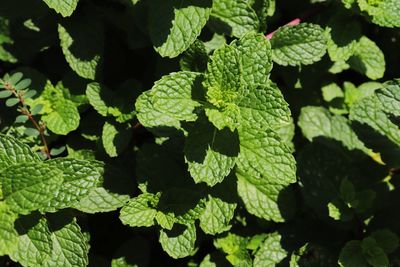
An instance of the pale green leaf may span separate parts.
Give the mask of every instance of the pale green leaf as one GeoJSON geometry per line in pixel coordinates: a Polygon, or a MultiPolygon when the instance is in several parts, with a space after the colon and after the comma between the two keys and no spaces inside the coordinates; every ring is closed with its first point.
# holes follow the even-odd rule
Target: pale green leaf
{"type": "Polygon", "coordinates": [[[257,31],[259,27],[259,21],[256,12],[254,11],[246,0],[238,0],[234,1],[226,0],[213,0],[212,12],[210,22],[210,26],[217,32],[224,33],[231,36],[237,37],[241,37],[248,32],[253,31],[257,31]]]}
{"type": "Polygon", "coordinates": [[[20,214],[28,214],[32,211],[45,207],[47,204],[59,191],[60,186],[63,181],[62,171],[57,168],[49,166],[43,163],[33,162],[31,163],[22,163],[10,166],[1,172],[1,184],[4,198],[6,203],[10,208],[12,210],[20,214]]]}
{"type": "Polygon", "coordinates": [[[380,48],[376,44],[375,42],[364,36],[363,36],[358,43],[353,56],[349,60],[350,67],[360,73],[365,75],[369,78],[373,80],[379,79],[383,77],[385,71],[386,65],[384,55],[380,48]]]}
{"type": "Polygon", "coordinates": [[[60,135],[65,135],[72,131],[76,130],[78,128],[80,120],[80,116],[77,108],[73,102],[69,100],[59,99],[53,103],[52,107],[53,111],[46,115],[42,116],[42,120],[45,122],[48,129],[53,132],[60,135]]]}
{"type": "Polygon", "coordinates": [[[24,144],[15,138],[8,136],[4,135],[0,135],[0,171],[5,168],[11,165],[19,163],[28,162],[38,162],[40,159],[36,153],[32,152],[30,148],[25,144],[24,144]]]}
{"type": "Polygon", "coordinates": [[[308,65],[313,63],[319,61],[326,52],[327,44],[327,38],[324,30],[318,24],[302,23],[295,26],[284,26],[279,29],[274,34],[271,40],[271,44],[273,49],[273,60],[277,63],[284,66],[308,65]]]}
{"type": "Polygon", "coordinates": [[[76,8],[79,1],[80,0],[43,0],[49,7],[53,9],[58,13],[60,13],[63,17],[67,17],[71,15],[74,11],[76,8]]]}
{"type": "Polygon", "coordinates": [[[19,234],[18,239],[17,246],[15,250],[10,253],[10,257],[15,261],[19,262],[24,266],[41,266],[46,259],[50,257],[53,246],[51,238],[51,234],[46,221],[43,217],[41,218],[36,214],[32,216],[28,216],[20,218],[16,221],[15,226],[19,234]]]}
{"type": "Polygon", "coordinates": [[[88,245],[86,241],[86,237],[83,235],[79,226],[74,218],[70,221],[66,222],[66,219],[55,218],[53,222],[50,220],[49,227],[52,233],[51,234],[51,238],[53,246],[50,258],[41,266],[48,267],[58,266],[73,267],[84,267],[88,265],[88,255],[89,249],[88,245]],[[63,224],[59,225],[61,221],[63,224]]]}
{"type": "Polygon", "coordinates": [[[89,161],[67,158],[59,158],[46,161],[47,165],[57,168],[63,172],[63,181],[58,192],[55,196],[48,204],[45,211],[53,211],[64,208],[70,207],[78,203],[83,198],[88,195],[90,191],[96,187],[102,179],[102,175],[98,170],[97,163],[89,161]]]}
{"type": "Polygon", "coordinates": [[[202,182],[206,182],[208,186],[213,186],[218,183],[222,182],[234,167],[239,150],[239,144],[237,133],[233,133],[227,129],[219,130],[214,127],[204,116],[201,116],[189,130],[185,145],[185,159],[188,164],[188,170],[196,183],[202,182]]]}
{"type": "Polygon", "coordinates": [[[161,230],[160,233],[159,241],[162,247],[172,258],[176,259],[185,257],[189,256],[193,254],[195,250],[196,233],[196,229],[194,224],[189,224],[187,225],[177,225],[170,231],[165,230],[161,230]]]}
{"type": "Polygon", "coordinates": [[[158,204],[159,196],[148,193],[144,193],[130,200],[128,204],[121,209],[120,213],[120,217],[119,217],[123,224],[128,225],[132,227],[149,227],[154,225],[154,220],[158,211],[154,207],[158,204]]]}
{"type": "Polygon", "coordinates": [[[276,233],[269,234],[255,255],[254,262],[254,266],[267,267],[274,267],[284,259],[288,254],[286,250],[282,247],[281,242],[281,234],[274,232],[276,233]]]}
{"type": "Polygon", "coordinates": [[[209,234],[214,235],[227,231],[231,228],[230,221],[232,220],[236,206],[236,203],[229,203],[215,197],[209,196],[208,200],[206,203],[205,208],[203,212],[200,216],[200,226],[205,233],[209,234]]]}
{"type": "Polygon", "coordinates": [[[176,57],[188,48],[196,39],[200,34],[202,29],[205,25],[211,13],[212,0],[186,0],[183,2],[179,0],[163,1],[165,0],[155,0],[150,2],[149,9],[149,31],[151,39],[156,50],[162,57],[176,57]]]}
{"type": "Polygon", "coordinates": [[[85,15],[85,16],[76,17],[72,20],[58,25],[58,31],[62,50],[68,63],[73,70],[81,77],[93,80],[100,75],[104,45],[104,35],[102,25],[97,21],[95,17],[85,15]]]}
{"type": "Polygon", "coordinates": [[[200,106],[200,104],[192,99],[193,92],[200,86],[201,74],[192,72],[176,72],[163,77],[158,81],[155,84],[151,90],[145,92],[137,99],[136,104],[137,116],[142,125],[146,127],[161,127],[159,126],[174,127],[180,130],[180,121],[192,121],[196,120],[197,116],[194,112],[195,108],[200,106]]]}
{"type": "Polygon", "coordinates": [[[367,0],[357,0],[359,6],[362,11],[366,11],[372,18],[372,22],[384,27],[400,27],[400,19],[398,14],[400,14],[400,2],[397,0],[379,0],[375,1],[367,0]]]}
{"type": "Polygon", "coordinates": [[[132,128],[128,127],[124,125],[117,125],[106,122],[103,127],[102,138],[102,142],[105,150],[107,154],[111,157],[116,157],[128,146],[131,139],[132,133],[132,128]]]}

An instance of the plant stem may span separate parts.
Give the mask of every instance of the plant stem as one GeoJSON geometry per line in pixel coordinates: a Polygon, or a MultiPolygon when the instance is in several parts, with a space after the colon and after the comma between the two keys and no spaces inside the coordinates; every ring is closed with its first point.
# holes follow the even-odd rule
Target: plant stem
{"type": "Polygon", "coordinates": [[[34,126],[38,131],[43,145],[43,151],[46,155],[48,159],[51,159],[51,155],[48,146],[45,136],[45,132],[46,128],[44,124],[37,121],[36,120],[27,107],[25,103],[25,98],[24,100],[23,95],[19,94],[13,85],[8,82],[4,81],[3,81],[5,89],[8,90],[12,92],[14,96],[18,98],[20,103],[20,110],[22,114],[27,116],[34,126]]]}
{"type": "MultiPolygon", "coordinates": [[[[292,26],[300,24],[301,20],[300,18],[295,18],[297,19],[294,19],[291,21],[285,24],[284,26],[292,26]]],[[[266,38],[270,39],[272,38],[274,34],[277,30],[274,31],[266,35],[266,38]]]]}

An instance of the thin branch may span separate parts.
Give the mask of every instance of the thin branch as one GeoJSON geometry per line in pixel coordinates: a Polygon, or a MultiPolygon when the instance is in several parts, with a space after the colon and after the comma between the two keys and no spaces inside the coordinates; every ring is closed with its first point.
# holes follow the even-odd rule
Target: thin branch
{"type": "Polygon", "coordinates": [[[10,83],[6,81],[3,81],[5,89],[10,91],[12,92],[14,96],[18,98],[20,103],[20,110],[22,114],[27,116],[34,126],[38,131],[43,145],[43,149],[48,159],[51,159],[51,155],[50,152],[45,136],[45,132],[46,128],[44,124],[40,122],[37,122],[36,120],[25,104],[25,100],[23,97],[23,95],[18,93],[15,87],[10,83]]]}

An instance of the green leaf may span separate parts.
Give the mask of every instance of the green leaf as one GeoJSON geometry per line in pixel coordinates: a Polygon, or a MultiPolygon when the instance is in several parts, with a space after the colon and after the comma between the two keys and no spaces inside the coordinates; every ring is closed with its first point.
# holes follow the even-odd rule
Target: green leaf
{"type": "Polygon", "coordinates": [[[399,239],[397,235],[391,231],[387,229],[381,229],[383,230],[378,230],[372,233],[371,237],[375,239],[378,246],[383,249],[386,254],[389,254],[394,252],[399,246],[399,239]]]}
{"type": "Polygon", "coordinates": [[[88,194],[84,197],[78,203],[73,206],[76,209],[89,214],[101,212],[106,212],[113,211],[125,205],[129,201],[130,197],[129,195],[116,193],[110,191],[102,187],[98,187],[90,190],[88,194]]]}
{"type": "Polygon", "coordinates": [[[375,239],[371,237],[367,237],[362,240],[361,246],[362,250],[362,251],[367,262],[374,267],[389,266],[389,260],[386,254],[383,250],[383,249],[378,246],[375,239]]]}
{"type": "Polygon", "coordinates": [[[4,90],[0,92],[0,98],[7,98],[11,96],[12,95],[13,95],[12,91],[8,90],[4,90]]]}
{"type": "Polygon", "coordinates": [[[7,99],[5,104],[6,104],[7,107],[12,107],[20,103],[20,99],[18,98],[10,98],[8,99],[7,99]]]}
{"type": "Polygon", "coordinates": [[[311,141],[318,137],[324,137],[336,140],[342,143],[346,147],[351,150],[358,149],[366,153],[372,153],[359,139],[356,134],[350,126],[350,122],[344,117],[337,115],[331,115],[328,110],[322,107],[315,107],[309,106],[301,109],[301,113],[299,117],[298,123],[301,129],[303,134],[307,139],[311,141]]]}
{"type": "Polygon", "coordinates": [[[381,103],[376,95],[370,96],[372,97],[365,98],[353,105],[350,111],[350,118],[352,121],[356,121],[362,124],[366,124],[374,129],[379,133],[387,138],[396,144],[400,145],[400,132],[398,126],[388,117],[386,112],[383,109],[382,103],[381,103]]]}
{"type": "Polygon", "coordinates": [[[384,85],[384,89],[377,91],[376,91],[378,99],[382,105],[382,107],[385,111],[386,112],[390,113],[396,116],[400,116],[400,79],[395,79],[395,80],[387,82],[384,85]]]}
{"type": "Polygon", "coordinates": [[[68,221],[66,220],[65,216],[57,215],[62,218],[55,218],[49,221],[49,227],[51,231],[51,238],[53,245],[51,255],[43,265],[43,266],[47,267],[56,266],[71,266],[83,267],[88,265],[88,255],[89,249],[88,245],[86,241],[86,237],[83,235],[79,226],[74,218],[68,221]]]}
{"type": "Polygon", "coordinates": [[[185,159],[188,164],[188,170],[196,183],[205,182],[210,186],[213,186],[218,183],[222,182],[225,177],[229,174],[234,167],[239,150],[239,143],[237,133],[233,133],[227,129],[219,130],[214,127],[203,115],[196,122],[188,131],[188,136],[185,145],[185,159]]]}
{"type": "Polygon", "coordinates": [[[269,76],[271,70],[273,65],[272,60],[272,51],[271,46],[268,40],[264,35],[260,34],[252,33],[248,33],[240,39],[233,43],[237,50],[240,58],[243,78],[247,85],[247,86],[252,85],[260,84],[262,85],[267,83],[269,76]]]}
{"type": "Polygon", "coordinates": [[[194,224],[190,224],[186,225],[176,225],[171,231],[161,230],[160,233],[159,241],[162,247],[172,258],[176,259],[185,257],[189,256],[193,254],[195,250],[196,229],[194,224]]]}
{"type": "Polygon", "coordinates": [[[125,125],[117,125],[106,122],[103,127],[102,138],[102,142],[106,152],[110,157],[116,157],[128,146],[131,139],[132,133],[132,128],[128,127],[125,125]]]}
{"type": "Polygon", "coordinates": [[[88,16],[89,15],[83,16],[82,15],[66,22],[58,25],[58,30],[61,48],[70,67],[81,77],[93,80],[100,75],[102,67],[102,60],[104,45],[104,35],[102,25],[98,22],[96,17],[88,16]],[[79,46],[79,50],[75,48],[79,46]]]}
{"type": "Polygon", "coordinates": [[[181,70],[186,71],[191,71],[202,72],[206,69],[208,57],[208,53],[207,53],[205,45],[202,41],[198,40],[196,40],[185,52],[180,60],[180,64],[181,70]]]}
{"type": "Polygon", "coordinates": [[[229,233],[224,237],[219,238],[214,241],[214,246],[219,249],[221,249],[224,253],[228,254],[226,257],[229,262],[234,266],[240,266],[249,267],[253,265],[252,260],[247,250],[247,246],[249,242],[249,238],[230,233],[229,233]]]}
{"type": "Polygon", "coordinates": [[[220,199],[209,195],[208,201],[206,202],[204,211],[200,216],[200,226],[205,233],[209,234],[214,235],[227,231],[231,228],[230,222],[233,218],[235,209],[237,205],[236,203],[229,203],[224,201],[220,199]]]}
{"type": "Polygon", "coordinates": [[[111,115],[109,111],[110,107],[113,107],[114,103],[113,104],[115,97],[114,92],[109,89],[103,85],[102,85],[98,83],[94,82],[87,85],[86,94],[87,97],[90,103],[97,112],[101,115],[106,117],[107,116],[111,115]]]}
{"type": "Polygon", "coordinates": [[[130,200],[128,204],[121,209],[120,214],[120,219],[124,225],[128,225],[132,227],[149,227],[154,225],[154,220],[158,211],[154,208],[157,204],[159,200],[159,196],[148,193],[144,193],[130,200]]]}
{"type": "Polygon", "coordinates": [[[238,192],[244,203],[247,209],[250,213],[265,219],[279,222],[284,220],[281,213],[280,207],[278,207],[278,196],[281,191],[290,184],[296,182],[296,168],[295,161],[290,150],[283,141],[280,140],[275,133],[270,130],[263,132],[248,128],[244,128],[239,130],[240,146],[240,151],[238,159],[236,172],[238,176],[238,192]]]}
{"type": "Polygon", "coordinates": [[[63,180],[58,193],[46,206],[45,210],[49,212],[64,208],[71,207],[79,202],[83,198],[89,194],[90,190],[96,188],[101,180],[102,176],[98,169],[97,162],[93,162],[68,158],[59,158],[46,161],[47,165],[61,170],[63,174],[63,180]]]}
{"type": "Polygon", "coordinates": [[[214,0],[213,3],[211,17],[210,21],[210,25],[215,31],[220,33],[224,33],[230,36],[241,37],[248,32],[253,31],[258,31],[259,27],[259,21],[256,13],[249,5],[248,1],[244,0],[231,1],[229,0],[214,0]]]}
{"type": "Polygon", "coordinates": [[[280,129],[290,126],[292,124],[291,113],[288,105],[278,87],[270,81],[269,81],[264,84],[249,88],[247,94],[245,94],[237,105],[240,111],[240,121],[243,127],[261,130],[270,129],[280,133],[280,129]]]}
{"type": "Polygon", "coordinates": [[[27,145],[12,137],[4,135],[0,135],[0,171],[11,165],[19,163],[30,162],[39,162],[40,159],[37,154],[31,151],[31,150],[27,145]]]}
{"type": "Polygon", "coordinates": [[[352,241],[347,242],[345,246],[342,249],[340,253],[339,260],[338,262],[341,267],[367,267],[368,265],[365,259],[364,258],[361,246],[361,241],[352,240],[352,241]]]}
{"type": "Polygon", "coordinates": [[[15,212],[21,214],[28,214],[32,211],[45,207],[52,198],[56,196],[63,181],[62,171],[57,168],[51,167],[43,163],[35,162],[30,163],[21,163],[9,166],[9,167],[2,171],[0,179],[5,203],[15,212]]]}
{"type": "Polygon", "coordinates": [[[396,0],[385,0],[379,1],[361,0],[357,0],[359,6],[362,11],[367,11],[368,15],[372,17],[372,22],[381,26],[386,27],[400,27],[400,19],[398,15],[400,11],[400,3],[396,0]]]}
{"type": "Polygon", "coordinates": [[[205,25],[211,13],[212,0],[187,0],[183,3],[178,0],[167,1],[159,0],[153,0],[149,6],[149,31],[151,39],[156,50],[162,57],[176,57],[188,48],[196,39],[205,25]]]}
{"type": "Polygon", "coordinates": [[[46,219],[42,218],[37,214],[33,214],[25,217],[20,217],[15,223],[15,228],[19,234],[16,249],[11,252],[10,256],[13,260],[18,262],[25,266],[41,266],[44,262],[51,254],[53,246],[51,238],[51,233],[48,227],[46,219]]]}
{"type": "Polygon", "coordinates": [[[278,29],[271,39],[271,43],[273,50],[273,60],[277,63],[284,66],[308,65],[313,63],[319,61],[326,52],[327,44],[327,38],[325,32],[319,25],[307,23],[302,23],[295,26],[285,26],[278,29]]]}
{"type": "Polygon", "coordinates": [[[14,227],[14,223],[18,216],[18,215],[10,211],[4,203],[0,202],[0,255],[3,256],[12,253],[17,247],[18,238],[18,234],[14,227]]]}
{"type": "Polygon", "coordinates": [[[215,51],[209,62],[205,78],[203,84],[207,89],[207,98],[210,103],[214,105],[217,109],[213,108],[206,108],[206,114],[210,121],[220,130],[226,127],[230,128],[233,131],[238,125],[238,109],[235,103],[239,101],[244,91],[242,80],[242,68],[240,64],[239,52],[232,46],[223,46],[223,47],[215,51]]]}
{"type": "Polygon", "coordinates": [[[359,22],[351,20],[351,19],[341,15],[337,15],[332,18],[328,24],[327,29],[329,36],[327,44],[327,49],[330,59],[335,62],[339,61],[347,61],[354,53],[357,47],[358,40],[361,36],[361,27],[359,22]]]}
{"type": "Polygon", "coordinates": [[[76,8],[79,1],[80,0],[43,0],[49,7],[53,9],[64,17],[68,17],[69,16],[73,13],[76,8]]]}
{"type": "Polygon", "coordinates": [[[70,132],[75,130],[79,127],[80,116],[76,106],[71,101],[63,99],[58,99],[52,104],[53,111],[46,115],[42,116],[42,120],[46,123],[47,128],[53,132],[60,135],[66,135],[70,132]]]}
{"type": "Polygon", "coordinates": [[[380,48],[376,44],[375,42],[364,36],[363,36],[358,43],[353,56],[349,59],[349,63],[351,68],[373,80],[379,79],[383,77],[385,70],[386,65],[384,55],[380,48]]]}
{"type": "Polygon", "coordinates": [[[282,247],[281,242],[281,235],[275,232],[268,235],[263,243],[260,248],[255,255],[254,262],[254,266],[264,266],[266,267],[271,266],[271,267],[275,266],[283,260],[288,254],[286,250],[282,247]]]}
{"type": "Polygon", "coordinates": [[[196,89],[200,87],[201,74],[190,72],[176,72],[163,77],[158,81],[155,84],[151,90],[145,92],[139,96],[136,102],[137,117],[142,125],[150,128],[163,126],[170,127],[174,127],[180,130],[180,121],[192,121],[196,120],[197,116],[194,111],[200,104],[192,99],[192,95],[196,89]]]}
{"type": "MultiPolygon", "coordinates": [[[[31,79],[27,78],[29,79],[24,79],[19,82],[15,85],[15,89],[18,91],[28,88],[31,84],[31,79]]],[[[27,94],[29,93],[24,93],[24,97],[27,98],[29,98],[35,95],[36,93],[36,91],[35,90],[34,90],[27,91],[31,93],[27,94]]]]}

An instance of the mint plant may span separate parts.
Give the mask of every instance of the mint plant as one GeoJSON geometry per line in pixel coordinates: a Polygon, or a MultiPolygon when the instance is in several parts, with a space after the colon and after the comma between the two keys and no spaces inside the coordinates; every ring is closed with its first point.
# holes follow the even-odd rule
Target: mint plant
{"type": "Polygon", "coordinates": [[[396,266],[400,265],[399,220],[400,128],[399,28],[400,4],[395,0],[202,0],[171,1],[151,0],[67,0],[5,0],[0,2],[0,190],[0,266],[110,266],[114,267],[147,266],[312,266],[373,267],[396,266]]]}

